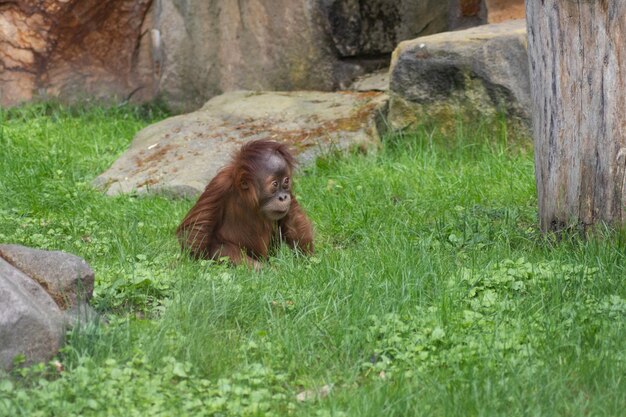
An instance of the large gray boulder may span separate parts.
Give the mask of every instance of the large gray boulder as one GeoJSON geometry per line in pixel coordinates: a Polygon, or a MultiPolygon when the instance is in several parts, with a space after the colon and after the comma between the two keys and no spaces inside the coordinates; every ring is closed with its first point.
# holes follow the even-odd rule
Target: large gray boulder
{"type": "Polygon", "coordinates": [[[74,255],[58,251],[47,251],[29,248],[17,245],[0,245],[0,369],[10,368],[15,357],[23,353],[27,364],[48,360],[56,354],[63,341],[64,331],[69,327],[97,319],[96,315],[87,303],[93,294],[94,273],[84,260],[74,255]]]}
{"type": "Polygon", "coordinates": [[[520,19],[525,19],[525,0],[485,0],[488,13],[488,23],[497,23],[509,20],[520,19]]]}
{"type": "Polygon", "coordinates": [[[5,369],[10,368],[16,356],[21,354],[25,356],[27,364],[48,360],[57,353],[62,341],[65,325],[63,315],[60,309],[49,294],[36,282],[6,261],[0,257],[0,368],[5,369]]]}
{"type": "Polygon", "coordinates": [[[130,97],[144,101],[154,97],[156,76],[151,55],[150,31],[152,24],[150,9],[153,0],[22,0],[0,2],[0,106],[12,105],[38,98],[58,97],[70,101],[87,97],[109,100],[123,100],[130,97]]]}
{"type": "Polygon", "coordinates": [[[94,285],[94,273],[85,260],[77,256],[59,251],[48,251],[30,248],[18,245],[10,245],[2,244],[0,248],[0,257],[41,285],[54,300],[59,307],[64,310],[76,307],[79,304],[88,302],[93,293],[94,285]]]}
{"type": "Polygon", "coordinates": [[[228,163],[233,153],[245,142],[256,139],[271,139],[289,144],[300,163],[305,164],[314,161],[317,155],[333,150],[377,147],[386,103],[386,95],[379,92],[259,92],[239,91],[224,94],[210,100],[198,111],[170,118],[147,127],[137,134],[128,150],[105,172],[95,179],[94,186],[105,189],[108,195],[131,192],[144,193],[163,193],[175,197],[194,196],[200,193],[220,168],[228,163]]]}
{"type": "Polygon", "coordinates": [[[389,120],[393,128],[404,128],[426,117],[453,117],[457,112],[492,115],[501,111],[530,123],[530,89],[527,50],[526,26],[523,19],[496,24],[485,25],[465,30],[437,34],[400,43],[393,54],[390,72],[390,93],[389,120]]]}

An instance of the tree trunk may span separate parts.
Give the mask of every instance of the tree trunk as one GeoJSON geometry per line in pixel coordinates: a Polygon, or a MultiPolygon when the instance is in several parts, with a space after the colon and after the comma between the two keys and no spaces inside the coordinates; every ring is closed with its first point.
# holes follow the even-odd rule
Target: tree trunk
{"type": "Polygon", "coordinates": [[[626,220],[626,181],[626,0],[526,0],[526,7],[531,86],[533,106],[533,128],[540,223],[543,231],[553,231],[580,225],[584,230],[600,221],[622,226],[626,220]]]}

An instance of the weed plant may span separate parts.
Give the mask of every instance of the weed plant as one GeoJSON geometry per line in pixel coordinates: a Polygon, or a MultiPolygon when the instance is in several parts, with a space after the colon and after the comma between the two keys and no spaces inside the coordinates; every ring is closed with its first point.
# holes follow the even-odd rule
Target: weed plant
{"type": "Polygon", "coordinates": [[[192,261],[181,256],[173,231],[194,201],[128,195],[108,198],[90,186],[91,181],[120,155],[138,129],[167,115],[156,108],[131,107],[79,109],[43,104],[0,112],[0,242],[72,252],[86,259],[97,273],[93,304],[102,320],[72,329],[56,363],[17,368],[0,379],[0,416],[220,416],[224,415],[401,416],[619,416],[626,410],[626,287],[626,234],[603,229],[589,240],[565,236],[545,238],[538,230],[532,150],[528,138],[514,134],[505,119],[459,122],[450,126],[427,122],[411,131],[387,136],[378,154],[322,157],[315,166],[300,170],[295,192],[316,226],[316,255],[307,259],[283,247],[259,272],[202,261],[192,261]]]}

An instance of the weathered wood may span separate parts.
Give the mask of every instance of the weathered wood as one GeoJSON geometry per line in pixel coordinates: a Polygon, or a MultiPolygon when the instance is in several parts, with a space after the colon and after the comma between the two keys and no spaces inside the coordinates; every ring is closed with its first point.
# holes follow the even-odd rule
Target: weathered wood
{"type": "Polygon", "coordinates": [[[543,231],[557,230],[573,226],[580,226],[584,229],[601,221],[613,224],[624,224],[626,217],[626,24],[626,0],[527,0],[526,5],[535,151],[536,181],[538,190],[540,223],[543,231]]]}

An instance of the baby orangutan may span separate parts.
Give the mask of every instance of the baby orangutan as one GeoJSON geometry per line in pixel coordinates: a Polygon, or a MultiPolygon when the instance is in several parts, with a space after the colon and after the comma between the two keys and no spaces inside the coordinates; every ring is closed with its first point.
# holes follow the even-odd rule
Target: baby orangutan
{"type": "Polygon", "coordinates": [[[245,263],[257,269],[261,266],[259,261],[267,257],[270,249],[284,241],[293,248],[308,254],[313,253],[313,236],[311,223],[293,195],[291,177],[295,161],[285,145],[270,140],[256,140],[243,145],[230,164],[224,167],[209,183],[202,194],[183,220],[176,232],[183,249],[187,249],[194,258],[217,259],[227,256],[234,264],[245,263]]]}

